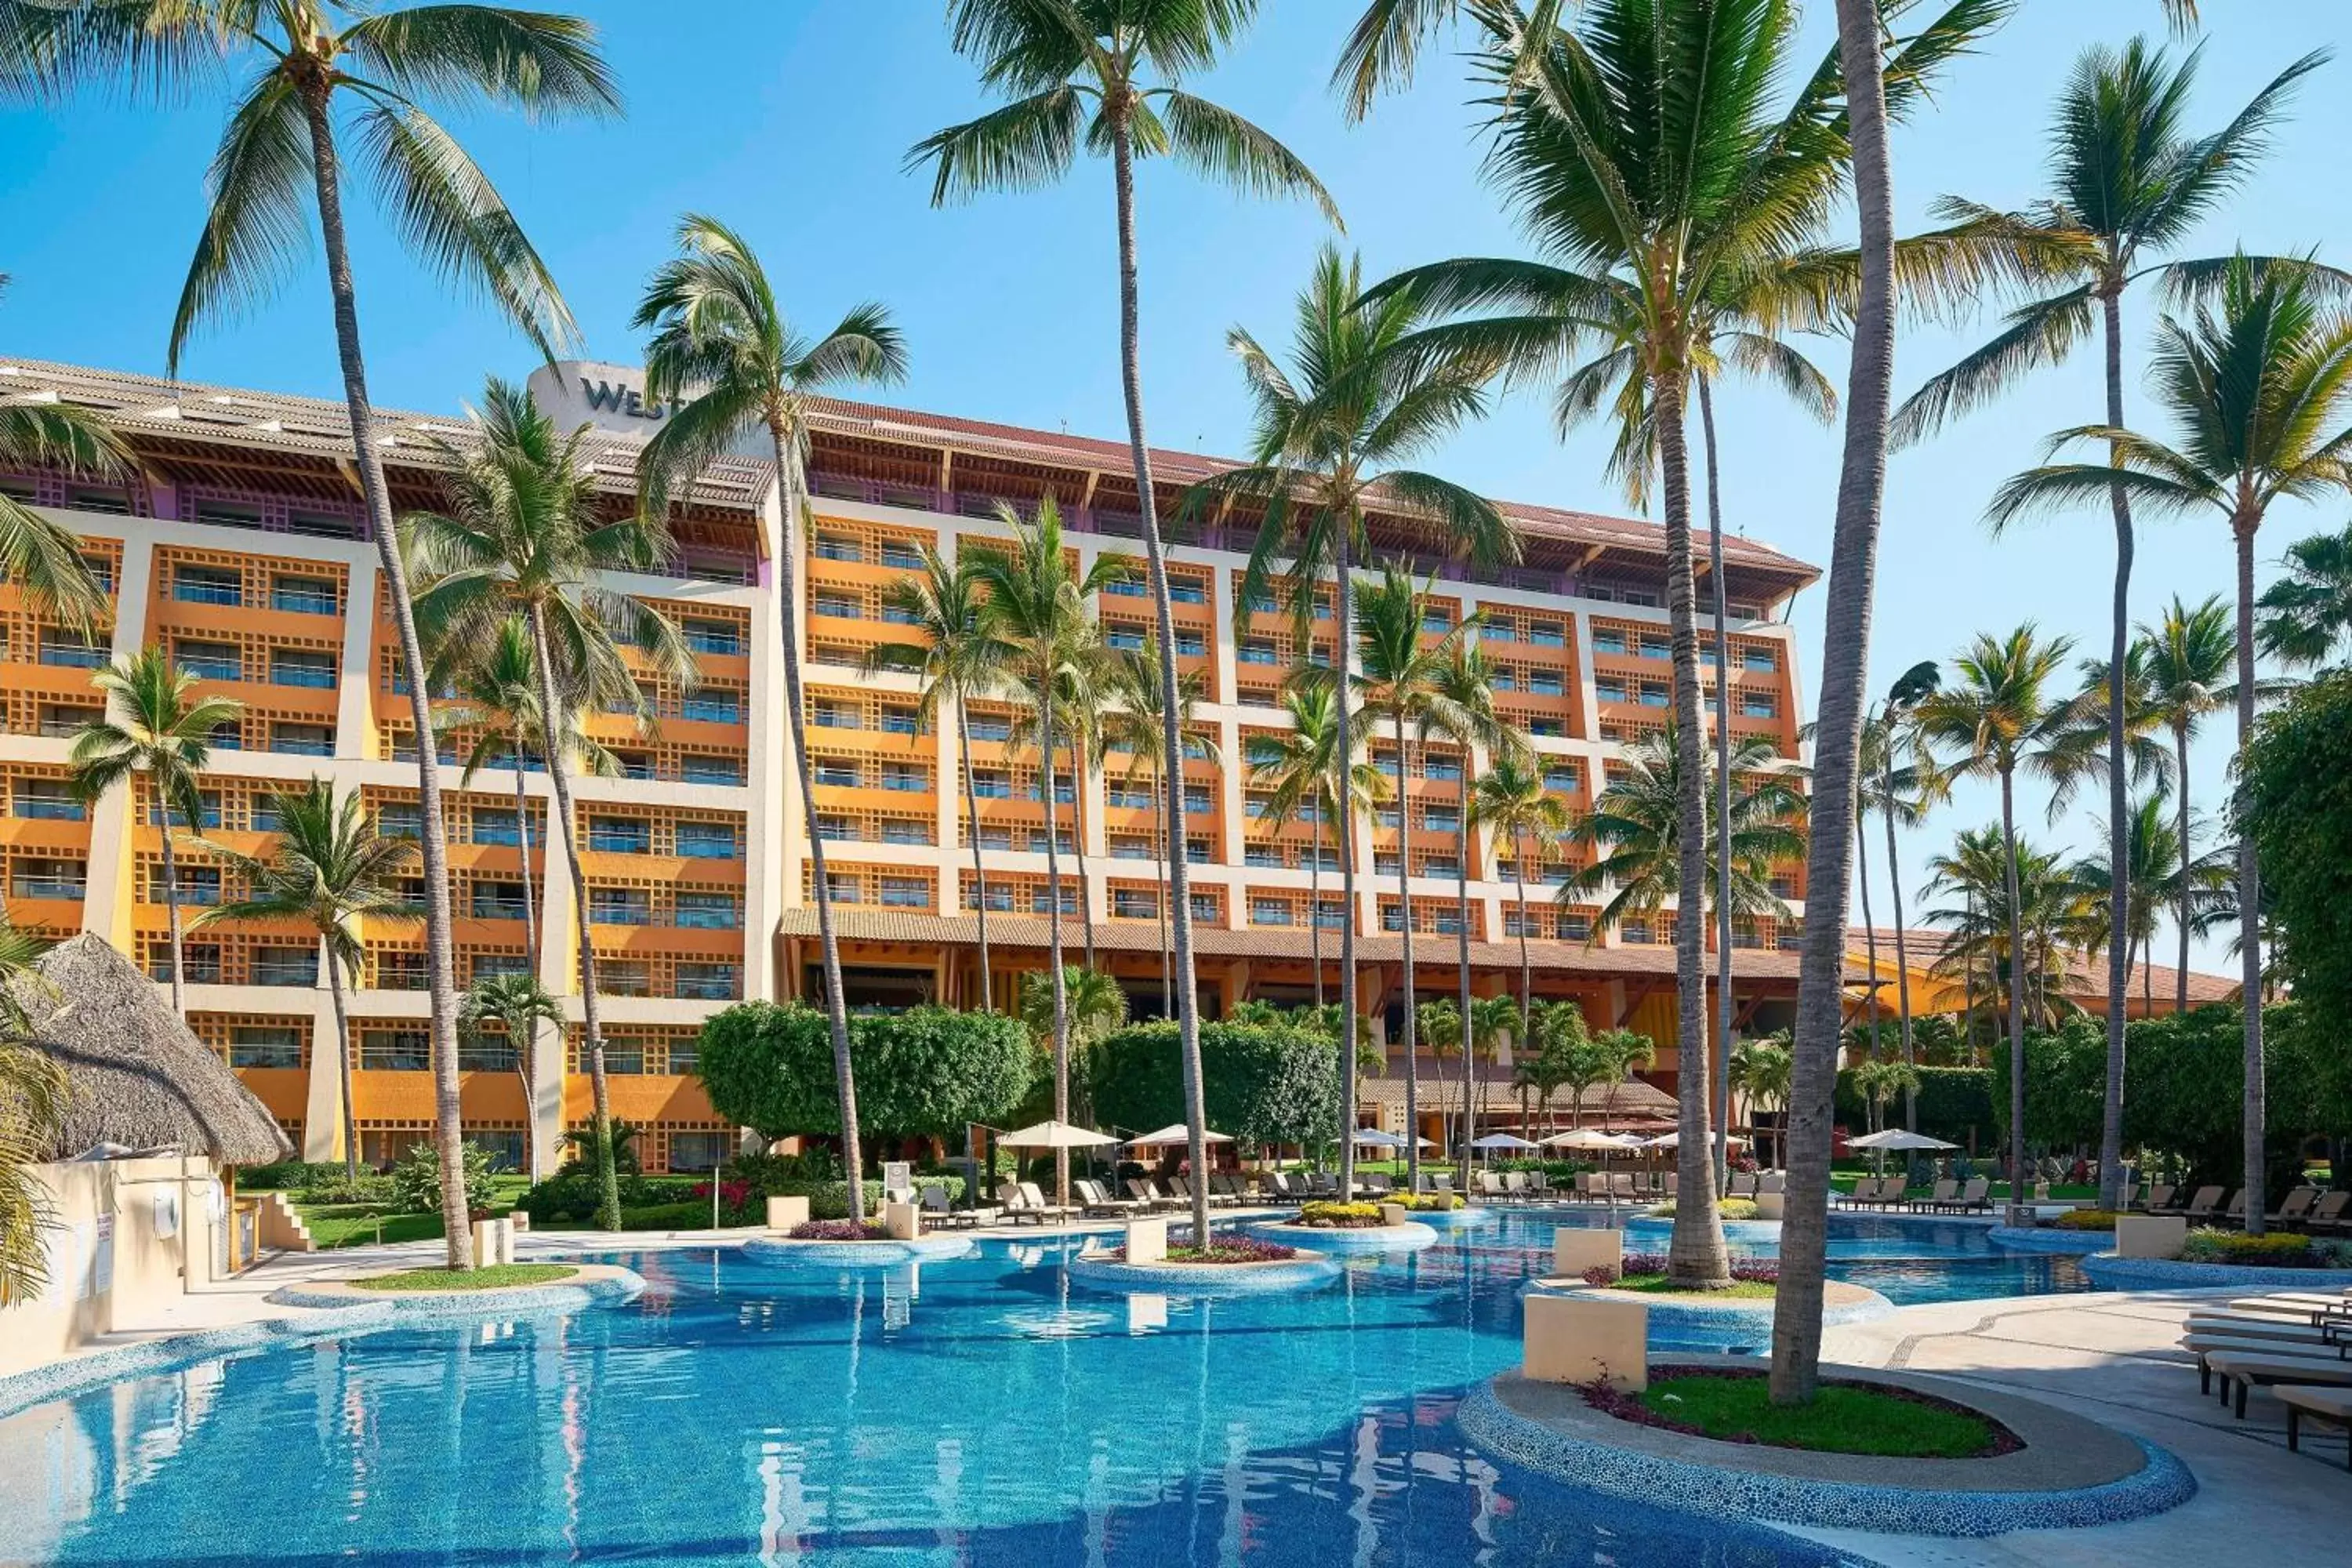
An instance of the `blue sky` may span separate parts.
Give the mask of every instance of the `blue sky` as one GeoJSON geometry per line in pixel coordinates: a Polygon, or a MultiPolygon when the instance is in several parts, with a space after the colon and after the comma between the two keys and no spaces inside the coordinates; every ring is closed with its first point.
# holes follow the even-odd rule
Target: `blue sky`
{"type": "MultiPolygon", "coordinates": [[[[530,227],[600,358],[635,358],[627,318],[681,211],[709,210],[751,235],[792,307],[817,327],[866,298],[892,307],[913,349],[912,382],[893,397],[913,405],[1097,436],[1119,435],[1112,205],[1107,164],[1083,163],[1062,187],[939,211],[900,162],[908,144],[982,106],[970,66],[950,52],[938,4],[698,0],[685,28],[677,6],[576,0],[598,23],[629,101],[621,121],[532,126],[489,115],[453,121],[530,227]]],[[[160,374],[171,312],[204,207],[202,179],[223,99],[204,93],[167,111],[98,100],[0,115],[0,270],[15,277],[0,306],[0,352],[160,374]]],[[[2042,435],[2100,416],[2096,358],[2090,352],[1894,465],[1880,566],[1872,683],[2023,619],[2101,647],[2111,542],[2103,514],[2065,518],[1991,541],[1980,512],[1998,479],[2035,459],[2042,435]]],[[[1518,253],[1516,233],[1478,175],[1477,119],[1456,57],[1433,55],[1412,92],[1382,101],[1366,125],[1345,125],[1325,81],[1354,0],[1280,0],[1224,68],[1192,87],[1259,121],[1304,155],[1334,193],[1369,276],[1448,255],[1518,253]]],[[[1156,442],[1231,454],[1244,442],[1246,411],[1223,336],[1237,321],[1270,342],[1287,342],[1290,301],[1328,228],[1307,206],[1237,201],[1169,166],[1146,166],[1140,194],[1146,408],[1156,442]]],[[[1895,140],[1898,218],[1914,229],[1939,193],[2011,205],[2034,196],[2050,100],[2081,49],[2158,28],[2158,0],[2032,0],[1979,57],[1961,63],[1895,140]]],[[[374,395],[384,405],[450,410],[490,373],[527,374],[530,350],[476,301],[457,298],[409,264],[372,219],[360,228],[355,259],[374,395]]],[[[2341,155],[2352,142],[2352,58],[2308,80],[2272,154],[2193,248],[2320,249],[2340,262],[2341,155]]],[[[1826,561],[1838,439],[1758,392],[1732,387],[1720,401],[1728,525],[1802,557],[1826,561]]],[[[1557,438],[1538,399],[1521,398],[1456,437],[1425,465],[1497,496],[1606,511],[1626,510],[1601,479],[1602,437],[1557,438]]],[[[191,378],[329,396],[338,390],[322,274],[313,262],[294,270],[271,303],[197,340],[183,368],[191,378]]],[[[2293,57],[2352,37],[2342,0],[2206,0],[2207,43],[2193,124],[2216,127],[2293,57]]],[[[2149,616],[2169,596],[2227,590],[2231,553],[2218,521],[2144,525],[2133,603],[2149,616]]],[[[1988,329],[1906,331],[1898,347],[1898,392],[1941,368],[1988,329]]],[[[1973,788],[1906,845],[1907,884],[1956,828],[1991,819],[1991,793],[1973,788]]],[[[2345,521],[2341,505],[2277,515],[2263,540],[2264,567],[2290,540],[2345,521]]],[[[2128,418],[2147,418],[2137,371],[2155,301],[2132,300],[2128,418]]],[[[2220,799],[2226,724],[2192,769],[2198,799],[2220,799]]],[[[1800,598],[1801,670],[1819,668],[1819,588],[1800,598]]],[[[2101,832],[2087,812],[2046,829],[2032,802],[2032,832],[2084,848],[2101,832]]],[[[1829,0],[1811,0],[1804,58],[1831,44],[1829,0]]],[[[1842,385],[1842,344],[1809,345],[1842,385]]]]}

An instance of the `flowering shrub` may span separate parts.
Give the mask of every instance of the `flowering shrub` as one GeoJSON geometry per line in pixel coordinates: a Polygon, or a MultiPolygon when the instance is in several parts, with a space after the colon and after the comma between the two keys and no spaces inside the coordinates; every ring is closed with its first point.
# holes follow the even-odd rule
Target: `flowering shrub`
{"type": "MultiPolygon", "coordinates": [[[[1206,1248],[1186,1244],[1169,1246],[1165,1257],[1168,1262],[1193,1264],[1249,1264],[1285,1261],[1299,1256],[1297,1248],[1251,1237],[1236,1236],[1213,1236],[1206,1248]]],[[[1124,1247],[1113,1249],[1109,1255],[1114,1261],[1125,1261],[1126,1252],[1124,1247]]]]}
{"type": "Polygon", "coordinates": [[[2093,1209],[2074,1209],[2061,1215],[2047,1223],[2047,1227],[2068,1231],[2107,1231],[2115,1228],[2117,1216],[2114,1211],[2093,1209]]]}
{"type": "MultiPolygon", "coordinates": [[[[1758,1215],[1758,1204],[1752,1199],[1725,1197],[1717,1199],[1718,1218],[1727,1221],[1754,1220],[1758,1215]]],[[[1675,1203],[1669,1202],[1651,1206],[1646,1212],[1650,1217],[1673,1218],[1676,1212],[1675,1203]]]]}
{"type": "MultiPolygon", "coordinates": [[[[1729,1276],[1735,1283],[1778,1284],[1779,1263],[1776,1258],[1744,1258],[1736,1256],[1729,1259],[1729,1276]]],[[[1669,1272],[1669,1258],[1664,1254],[1628,1253],[1622,1258],[1622,1277],[1664,1277],[1669,1272]]]]}
{"type": "Polygon", "coordinates": [[[840,1219],[806,1221],[793,1227],[787,1234],[791,1239],[834,1242],[886,1240],[890,1238],[886,1227],[879,1225],[840,1219]]]}
{"type": "Polygon", "coordinates": [[[2210,1228],[2189,1230],[2179,1256],[2185,1261],[2293,1268],[2336,1268],[2352,1265],[2352,1248],[2342,1243],[2323,1241],[2304,1235],[2272,1233],[2257,1237],[2210,1228]]]}
{"type": "Polygon", "coordinates": [[[1448,1212],[1464,1205],[1464,1199],[1460,1194],[1450,1193],[1431,1193],[1427,1194],[1399,1194],[1389,1199],[1411,1212],[1448,1212]]]}
{"type": "Polygon", "coordinates": [[[1380,1205],[1374,1203],[1318,1201],[1303,1204],[1297,1224],[1314,1228],[1367,1228],[1379,1226],[1381,1223],[1380,1205]]]}

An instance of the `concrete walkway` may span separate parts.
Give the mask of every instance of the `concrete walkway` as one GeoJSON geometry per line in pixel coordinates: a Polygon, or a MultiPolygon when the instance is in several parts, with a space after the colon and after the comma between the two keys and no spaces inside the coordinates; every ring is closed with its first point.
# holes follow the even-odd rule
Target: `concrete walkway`
{"type": "Polygon", "coordinates": [[[2285,1450],[2284,1409],[2264,1392],[2252,1395],[2244,1422],[2234,1421],[2216,1399],[2200,1396],[2193,1361],[2175,1346],[2185,1314],[2201,1300],[2248,1294],[2247,1291],[2081,1294],[1916,1306],[1874,1322],[1828,1331],[1824,1359],[1936,1373],[2041,1399],[2164,1447],[2182,1459],[2199,1479],[2200,1493],[2188,1505],[2149,1520],[2102,1529],[2020,1532],[1978,1541],[1899,1537],[1848,1531],[1797,1531],[1892,1568],[2143,1568],[2200,1561],[2253,1561],[2264,1568],[2313,1568],[2352,1561],[2352,1475],[2345,1472],[2345,1437],[2307,1429],[2301,1455],[2285,1450]]]}

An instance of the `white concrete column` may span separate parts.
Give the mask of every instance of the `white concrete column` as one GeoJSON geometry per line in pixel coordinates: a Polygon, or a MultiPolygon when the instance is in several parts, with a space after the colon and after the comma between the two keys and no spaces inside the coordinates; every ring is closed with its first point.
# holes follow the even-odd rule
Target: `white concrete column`
{"type": "MultiPolygon", "coordinates": [[[[320,984],[313,992],[310,1012],[310,1060],[307,1078],[301,1158],[315,1163],[340,1159],[343,1110],[337,1053],[347,1047],[337,1036],[331,993],[326,986],[322,942],[320,960],[320,984]]],[[[354,986],[359,977],[351,976],[354,986]]]]}
{"type": "MultiPolygon", "coordinates": [[[[82,931],[96,934],[136,958],[131,941],[131,912],[135,904],[135,858],[131,850],[137,788],[135,782],[110,793],[90,809],[90,846],[87,865],[82,931]]],[[[117,616],[110,647],[110,659],[135,657],[148,638],[147,617],[155,565],[153,540],[142,531],[125,532],[116,593],[117,616]]]]}
{"type": "Polygon", "coordinates": [[[804,849],[786,826],[802,808],[788,756],[779,594],[773,565],[782,546],[782,512],[778,490],[772,487],[763,499],[758,522],[772,569],[767,584],[755,589],[750,600],[747,782],[744,843],[746,858],[744,998],[763,999],[778,996],[774,938],[782,910],[798,904],[804,849]]]}
{"type": "MultiPolygon", "coordinates": [[[[380,567],[372,554],[353,560],[349,566],[340,665],[334,757],[339,760],[359,760],[377,756],[374,718],[373,654],[380,567]]],[[[431,737],[419,737],[419,746],[434,744],[431,737]]]]}

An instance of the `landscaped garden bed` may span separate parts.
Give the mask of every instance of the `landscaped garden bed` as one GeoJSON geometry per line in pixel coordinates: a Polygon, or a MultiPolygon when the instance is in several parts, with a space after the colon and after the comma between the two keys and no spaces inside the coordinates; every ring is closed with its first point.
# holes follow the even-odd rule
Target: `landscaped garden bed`
{"type": "Polygon", "coordinates": [[[1430,1226],[1411,1219],[1402,1224],[1387,1224],[1380,1203],[1317,1201],[1304,1204],[1296,1220],[1261,1223],[1251,1227],[1253,1232],[1270,1240],[1328,1252],[1418,1251],[1435,1243],[1438,1232],[1430,1226]]]}
{"type": "Polygon", "coordinates": [[[1192,1291],[1206,1293],[1263,1292],[1317,1289],[1335,1281],[1342,1271],[1339,1262],[1318,1251],[1249,1235],[1213,1232],[1205,1247],[1193,1244],[1188,1228],[1180,1240],[1171,1240],[1163,1258],[1130,1262],[1126,1247],[1088,1249],[1072,1258],[1067,1267],[1072,1280],[1116,1291],[1192,1291]]]}
{"type": "MultiPolygon", "coordinates": [[[[1719,1218],[1725,1222],[1753,1221],[1759,1219],[1759,1205],[1752,1198],[1718,1198],[1717,1207],[1719,1218]]],[[[1677,1214],[1676,1205],[1671,1201],[1651,1206],[1644,1212],[1647,1217],[1671,1219],[1677,1214]]]]}
{"type": "MultiPolygon", "coordinates": [[[[1205,1266],[1235,1266],[1286,1261],[1302,1255],[1297,1247],[1251,1237],[1213,1235],[1205,1247],[1187,1243],[1170,1243],[1163,1257],[1165,1262],[1205,1266]]],[[[1103,1255],[1110,1261],[1127,1262],[1127,1248],[1120,1247],[1112,1248],[1103,1255]]]]}
{"type": "Polygon", "coordinates": [[[2117,1215],[2113,1211],[2095,1209],[2071,1209],[2027,1226],[1994,1226],[1987,1234],[1995,1245],[2023,1251],[2072,1254],[2085,1254],[2114,1249],[2117,1215]]]}
{"type": "Polygon", "coordinates": [[[551,1284],[576,1279],[579,1271],[574,1266],[540,1263],[490,1264],[467,1270],[454,1270],[445,1268],[419,1268],[353,1279],[349,1283],[362,1290],[403,1292],[438,1292],[500,1289],[551,1284]]]}
{"type": "Polygon", "coordinates": [[[1776,1294],[1779,1273],[1778,1259],[1735,1258],[1729,1260],[1730,1288],[1707,1289],[1687,1286],[1672,1279],[1666,1255],[1636,1253],[1624,1256],[1621,1271],[1601,1267],[1587,1270],[1582,1279],[1592,1287],[1652,1294],[1696,1295],[1714,1300],[1772,1300],[1776,1294]]]}
{"type": "Polygon", "coordinates": [[[1930,1394],[1902,1387],[1824,1381],[1811,1405],[1787,1410],[1771,1405],[1765,1371],[1677,1367],[1637,1394],[1598,1383],[1580,1387],[1589,1405],[1620,1420],[1723,1441],[1818,1452],[1893,1458],[1978,1458],[2015,1452],[2024,1445],[2003,1426],[1987,1415],[1930,1394]]]}
{"type": "Polygon", "coordinates": [[[629,1268],[609,1264],[530,1262],[484,1266],[468,1271],[426,1267],[340,1279],[303,1280],[277,1289],[266,1299],[273,1304],[312,1309],[390,1308],[404,1321],[459,1321],[569,1312],[627,1301],[645,1289],[646,1280],[629,1268]]]}
{"type": "Polygon", "coordinates": [[[2210,1227],[2189,1230],[2178,1258],[2122,1258],[2103,1252],[2084,1258],[2084,1270],[2095,1283],[2117,1289],[2214,1288],[2256,1288],[2332,1289],[2352,1285],[2352,1242],[2279,1231],[2255,1237],[2210,1227]]]}

